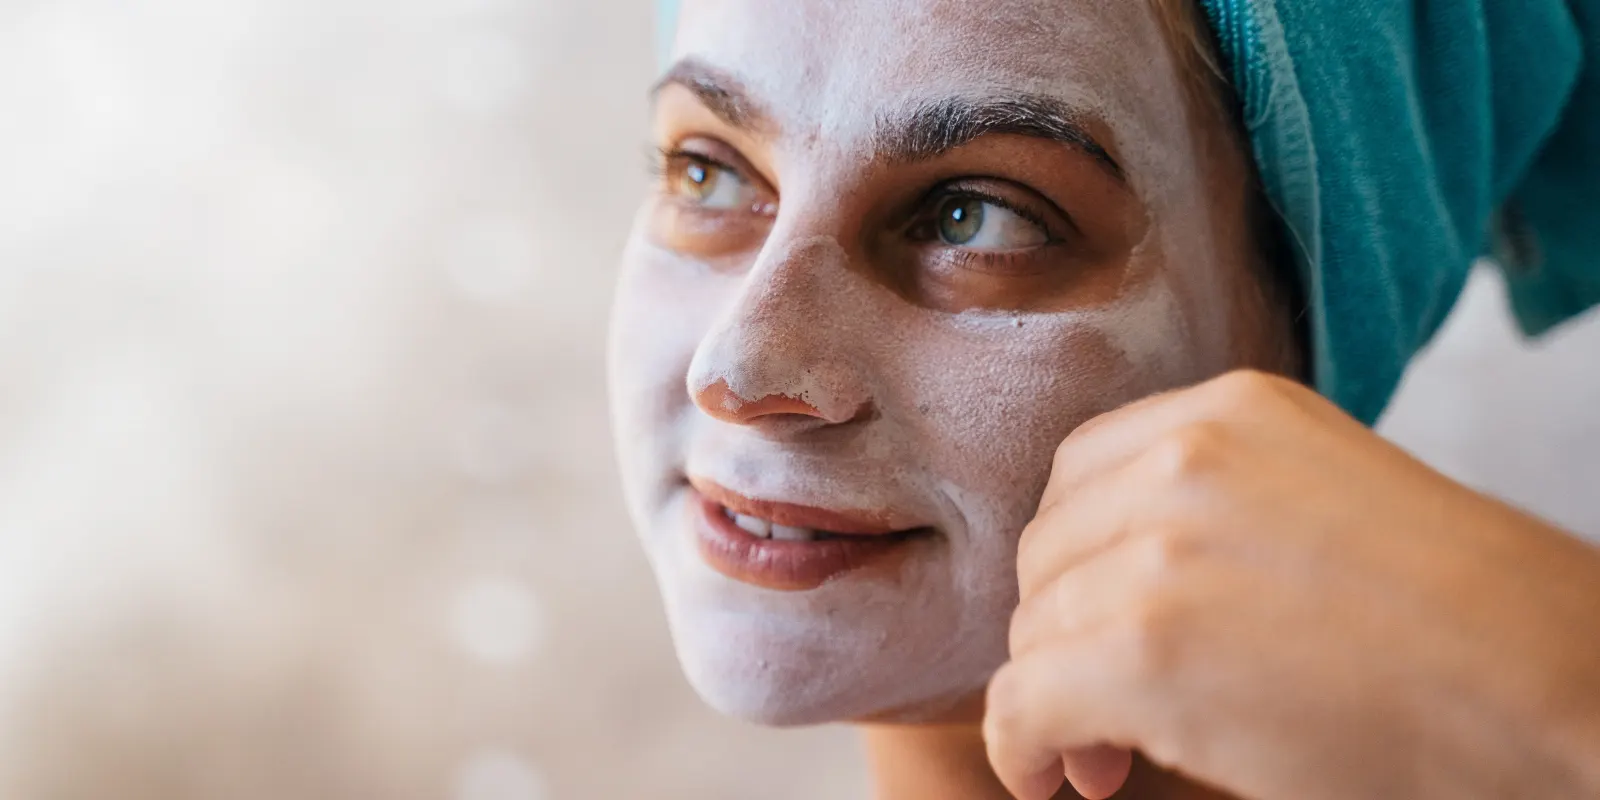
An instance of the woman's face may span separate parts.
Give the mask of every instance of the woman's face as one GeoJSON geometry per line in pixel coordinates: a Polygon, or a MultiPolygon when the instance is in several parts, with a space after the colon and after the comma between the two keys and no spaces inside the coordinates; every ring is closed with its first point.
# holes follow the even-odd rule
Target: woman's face
{"type": "Polygon", "coordinates": [[[615,306],[611,347],[612,409],[629,507],[658,578],[681,661],[694,687],[718,710],[763,722],[797,724],[853,719],[937,719],[973,696],[1005,657],[1009,615],[1016,601],[1015,546],[1046,482],[1055,446],[1082,421],[1139,397],[1261,361],[1279,332],[1266,322],[1246,220],[1249,169],[1227,127],[1193,101],[1162,23],[1147,3],[1116,0],[686,0],[669,69],[654,98],[654,142],[662,151],[658,184],[636,218],[615,306]]]}

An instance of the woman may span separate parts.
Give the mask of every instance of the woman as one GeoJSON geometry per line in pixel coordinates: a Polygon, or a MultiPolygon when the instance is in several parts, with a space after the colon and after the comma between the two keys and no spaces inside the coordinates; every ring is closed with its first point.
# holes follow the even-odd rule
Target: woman
{"type": "Polygon", "coordinates": [[[618,293],[612,340],[613,411],[630,507],[656,572],[684,670],[703,698],[722,711],[769,724],[861,723],[882,798],[1050,797],[1067,777],[1083,795],[1200,796],[1290,797],[1577,796],[1600,785],[1600,640],[1580,638],[1600,612],[1600,556],[1573,538],[1433,474],[1367,432],[1408,358],[1442,320],[1491,221],[1539,263],[1517,279],[1524,318],[1541,327],[1600,298],[1593,268],[1595,191],[1594,74],[1583,75],[1581,19],[1553,0],[1539,14],[1464,3],[1433,7],[1116,0],[761,2],[688,0],[677,16],[668,67],[653,99],[660,182],[638,217],[618,293]],[[1129,767],[1133,748],[1169,771],[1129,767]]]}

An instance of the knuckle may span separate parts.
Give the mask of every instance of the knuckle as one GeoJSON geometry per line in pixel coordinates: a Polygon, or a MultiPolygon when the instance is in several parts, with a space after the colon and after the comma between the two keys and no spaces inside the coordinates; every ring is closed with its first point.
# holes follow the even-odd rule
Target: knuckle
{"type": "Polygon", "coordinates": [[[1008,629],[1008,651],[1014,656],[1023,651],[1029,641],[1031,624],[1029,607],[1025,604],[1013,612],[1008,629]]]}
{"type": "Polygon", "coordinates": [[[1174,614],[1163,604],[1157,601],[1146,601],[1131,611],[1126,624],[1121,627],[1118,645],[1129,675],[1139,684],[1148,688],[1166,685],[1179,668],[1180,655],[1174,622],[1174,614]]]}
{"type": "Polygon", "coordinates": [[[1014,657],[1028,651],[1039,636],[1041,614],[1036,603],[1024,603],[1014,612],[1010,622],[1008,640],[1009,651],[1014,657]]]}
{"type": "Polygon", "coordinates": [[[1074,610],[1066,588],[1067,582],[1054,576],[1037,589],[1030,598],[1020,603],[1012,615],[1008,632],[1008,642],[1011,654],[1015,657],[1046,645],[1049,639],[1065,629],[1067,620],[1071,619],[1074,610]]]}
{"type": "Polygon", "coordinates": [[[1264,372],[1252,369],[1242,369],[1227,373],[1214,380],[1214,387],[1219,400],[1225,410],[1251,407],[1263,402],[1268,402],[1283,395],[1282,379],[1264,372]]]}
{"type": "MultiPolygon", "coordinates": [[[[1036,572],[1031,582],[1024,582],[1024,597],[1009,619],[1008,643],[1013,657],[1067,643],[1095,621],[1095,599],[1080,578],[1056,569],[1036,572]]],[[[1134,579],[1141,586],[1159,586],[1160,577],[1148,579],[1136,575],[1134,579]]]]}
{"type": "Polygon", "coordinates": [[[1165,682],[1179,669],[1184,635],[1189,630],[1181,600],[1196,558],[1197,546],[1189,537],[1160,535],[1150,537],[1140,544],[1138,575],[1132,579],[1143,584],[1117,632],[1120,637],[1118,644],[1133,676],[1146,686],[1165,682]]]}
{"type": "Polygon", "coordinates": [[[1186,425],[1165,436],[1153,447],[1148,457],[1151,469],[1160,477],[1173,481],[1177,481],[1206,474],[1216,469],[1230,445],[1230,434],[1222,422],[1202,421],[1186,425]]]}
{"type": "Polygon", "coordinates": [[[1199,544],[1182,529],[1176,526],[1167,526],[1144,537],[1138,544],[1138,558],[1144,577],[1152,587],[1168,587],[1192,566],[1200,550],[1199,544]]]}
{"type": "Polygon", "coordinates": [[[1042,570],[1046,569],[1046,558],[1040,554],[1044,552],[1051,534],[1049,522],[1042,517],[1037,517],[1024,526],[1017,543],[1016,554],[1017,582],[1021,590],[1031,590],[1036,582],[1042,577],[1042,570]]]}
{"type": "Polygon", "coordinates": [[[1010,663],[999,669],[990,680],[985,695],[985,726],[989,733],[1004,738],[1015,734],[1022,726],[1023,714],[1028,705],[1026,689],[1020,677],[1021,673],[1010,663]]]}
{"type": "Polygon", "coordinates": [[[1078,437],[1103,427],[1116,417],[1116,411],[1111,411],[1094,415],[1078,423],[1067,436],[1065,441],[1070,441],[1074,438],[1078,437]]]}
{"type": "Polygon", "coordinates": [[[1024,525],[1019,535],[1017,543],[1018,562],[1026,562],[1029,556],[1049,534],[1050,524],[1048,518],[1049,514],[1048,510],[1043,510],[1024,525]]]}
{"type": "Polygon", "coordinates": [[[1061,440],[1055,447],[1052,457],[1052,470],[1056,472],[1063,472],[1070,468],[1075,458],[1077,441],[1076,437],[1088,429],[1092,421],[1081,426],[1071,435],[1061,440]]]}

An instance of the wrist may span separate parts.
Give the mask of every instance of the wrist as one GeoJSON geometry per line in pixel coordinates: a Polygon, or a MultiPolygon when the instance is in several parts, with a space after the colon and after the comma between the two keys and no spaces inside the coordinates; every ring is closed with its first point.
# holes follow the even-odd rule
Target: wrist
{"type": "MultiPolygon", "coordinates": [[[[1559,721],[1553,728],[1555,739],[1553,749],[1568,778],[1569,785],[1561,796],[1584,797],[1600,797],[1600,652],[1592,652],[1586,665],[1571,673],[1573,680],[1565,696],[1568,701],[1559,721]]],[[[1600,649],[1591,647],[1591,651],[1600,649]]]]}
{"type": "Polygon", "coordinates": [[[1600,797],[1600,638],[1596,638],[1595,621],[1600,619],[1600,552],[1569,538],[1568,543],[1580,547],[1566,563],[1572,570],[1558,577],[1558,602],[1551,602],[1546,610],[1548,648],[1538,652],[1546,657],[1547,669],[1542,673],[1538,721],[1543,720],[1552,761],[1561,779],[1556,792],[1545,796],[1600,797]]]}
{"type": "Polygon", "coordinates": [[[1600,550],[1565,532],[1536,521],[1520,534],[1527,540],[1544,539],[1547,546],[1530,550],[1520,569],[1506,571],[1483,584],[1487,590],[1478,594],[1475,615],[1483,624],[1479,630],[1500,632],[1484,637],[1473,664],[1478,677],[1467,679],[1487,691],[1481,696],[1490,703],[1483,707],[1499,734],[1477,740],[1462,754],[1491,770],[1503,790],[1513,787],[1518,796],[1557,797],[1600,797],[1600,637],[1596,637],[1595,622],[1600,619],[1600,550]]]}

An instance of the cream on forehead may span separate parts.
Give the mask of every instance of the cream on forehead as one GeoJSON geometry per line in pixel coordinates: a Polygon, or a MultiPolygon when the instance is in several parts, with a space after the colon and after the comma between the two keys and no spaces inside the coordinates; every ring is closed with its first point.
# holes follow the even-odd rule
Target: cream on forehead
{"type": "Polygon", "coordinates": [[[685,0],[673,49],[673,60],[694,56],[738,76],[796,135],[835,147],[863,146],[870,138],[872,122],[883,109],[953,96],[979,97],[1000,91],[1049,95],[1108,119],[1130,140],[1143,140],[1170,121],[1164,109],[1134,99],[1181,96],[1172,70],[1153,69],[1149,53],[1165,51],[1164,41],[1143,0],[1005,0],[983,4],[913,0],[823,3],[762,3],[733,0],[685,0]]]}

